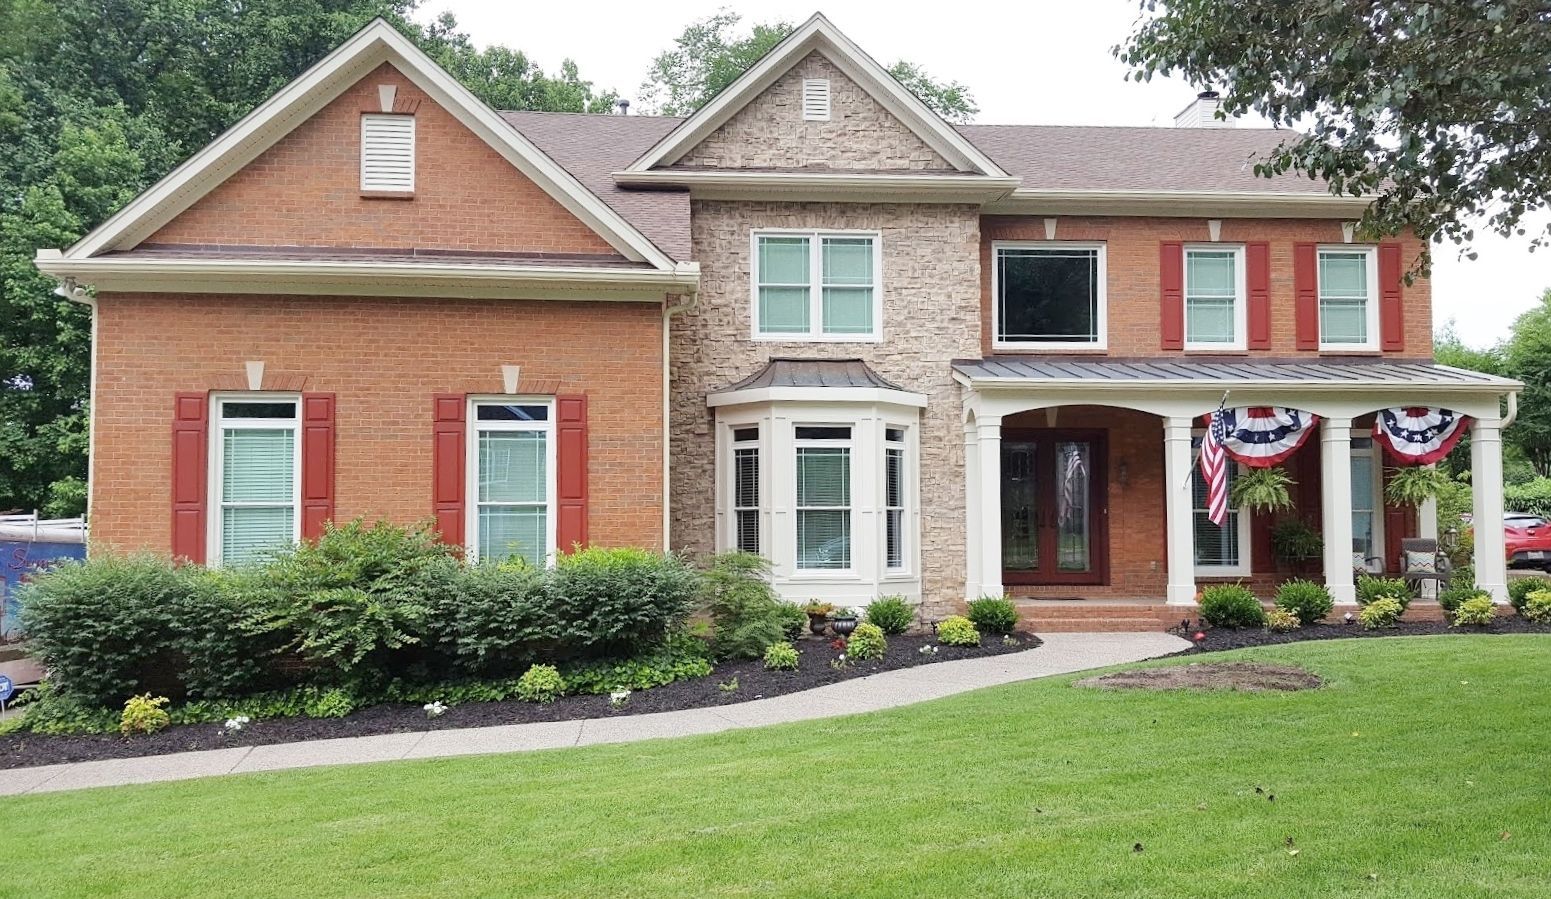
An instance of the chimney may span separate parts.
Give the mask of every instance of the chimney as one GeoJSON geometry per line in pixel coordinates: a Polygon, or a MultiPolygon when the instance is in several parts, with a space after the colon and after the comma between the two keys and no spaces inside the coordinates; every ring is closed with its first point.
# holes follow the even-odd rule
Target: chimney
{"type": "Polygon", "coordinates": [[[630,100],[621,98],[617,101],[618,115],[629,115],[630,100]]]}
{"type": "Polygon", "coordinates": [[[1236,121],[1232,118],[1220,119],[1216,115],[1220,106],[1220,96],[1216,91],[1208,90],[1199,93],[1194,101],[1175,116],[1175,127],[1184,128],[1233,128],[1236,121]]]}

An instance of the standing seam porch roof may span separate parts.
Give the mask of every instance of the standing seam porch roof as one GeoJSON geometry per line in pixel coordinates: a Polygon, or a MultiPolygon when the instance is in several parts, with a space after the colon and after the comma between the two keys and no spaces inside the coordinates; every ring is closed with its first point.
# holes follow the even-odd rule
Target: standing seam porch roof
{"type": "Polygon", "coordinates": [[[1453,386],[1518,391],[1524,387],[1519,381],[1453,367],[1430,361],[1295,359],[1240,361],[1181,359],[1095,359],[1066,357],[1023,357],[995,356],[953,361],[954,371],[972,382],[1027,382],[1031,385],[1085,382],[1098,386],[1189,384],[1281,385],[1294,382],[1303,387],[1453,386]]]}

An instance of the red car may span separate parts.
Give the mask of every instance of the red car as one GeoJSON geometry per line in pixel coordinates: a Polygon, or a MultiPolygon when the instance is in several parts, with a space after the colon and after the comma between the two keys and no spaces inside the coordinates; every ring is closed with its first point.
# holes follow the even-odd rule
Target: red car
{"type": "Polygon", "coordinates": [[[1506,513],[1504,519],[1505,544],[1507,561],[1510,567],[1541,568],[1551,573],[1551,523],[1543,517],[1521,513],[1506,513]]]}

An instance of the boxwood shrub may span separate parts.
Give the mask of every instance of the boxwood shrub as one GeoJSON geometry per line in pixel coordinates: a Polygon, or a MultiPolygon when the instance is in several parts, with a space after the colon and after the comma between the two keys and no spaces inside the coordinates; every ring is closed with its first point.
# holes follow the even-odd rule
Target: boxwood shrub
{"type": "Polygon", "coordinates": [[[1283,583],[1279,588],[1274,601],[1276,607],[1287,611],[1295,615],[1301,625],[1306,626],[1318,622],[1330,614],[1334,607],[1333,600],[1327,588],[1311,581],[1302,579],[1292,579],[1283,583]]]}
{"type": "Polygon", "coordinates": [[[1511,579],[1507,586],[1510,602],[1517,612],[1523,614],[1529,596],[1537,591],[1551,590],[1551,579],[1537,576],[1511,579]]]}
{"type": "Polygon", "coordinates": [[[1263,627],[1266,622],[1265,612],[1259,601],[1249,589],[1239,584],[1222,584],[1205,587],[1200,604],[1200,615],[1211,627],[1238,628],[1263,627]]]}
{"type": "Polygon", "coordinates": [[[1011,600],[1000,597],[984,597],[967,602],[967,616],[980,630],[992,633],[1002,634],[1011,633],[1019,621],[1016,607],[1011,600]]]}
{"type": "Polygon", "coordinates": [[[914,621],[915,615],[914,610],[902,596],[886,596],[874,600],[868,607],[866,613],[866,621],[876,625],[887,635],[901,634],[908,630],[914,621]]]}

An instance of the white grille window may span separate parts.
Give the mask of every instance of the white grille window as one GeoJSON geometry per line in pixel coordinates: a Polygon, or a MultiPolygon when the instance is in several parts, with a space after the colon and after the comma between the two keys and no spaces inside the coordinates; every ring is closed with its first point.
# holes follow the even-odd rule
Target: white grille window
{"type": "Polygon", "coordinates": [[[885,451],[885,479],[884,500],[885,522],[885,567],[892,570],[904,568],[905,481],[904,458],[904,429],[888,428],[886,432],[885,451]]]}
{"type": "Polygon", "coordinates": [[[734,434],[733,505],[736,549],[755,554],[760,554],[760,490],[759,486],[760,466],[759,427],[735,428],[734,434]]]}
{"type": "Polygon", "coordinates": [[[830,96],[830,83],[828,79],[804,79],[803,84],[803,119],[807,121],[828,121],[831,115],[830,96]]]}
{"type": "Polygon", "coordinates": [[[295,543],[299,538],[300,435],[297,397],[248,396],[216,399],[211,461],[216,502],[214,519],[216,557],[221,564],[232,565],[258,561],[295,543]]]}
{"type": "Polygon", "coordinates": [[[851,426],[801,426],[795,427],[796,445],[796,568],[801,569],[851,570],[851,426]]]}
{"type": "Polygon", "coordinates": [[[361,166],[361,190],[371,192],[411,193],[415,190],[415,120],[412,115],[362,115],[361,166]]]}

